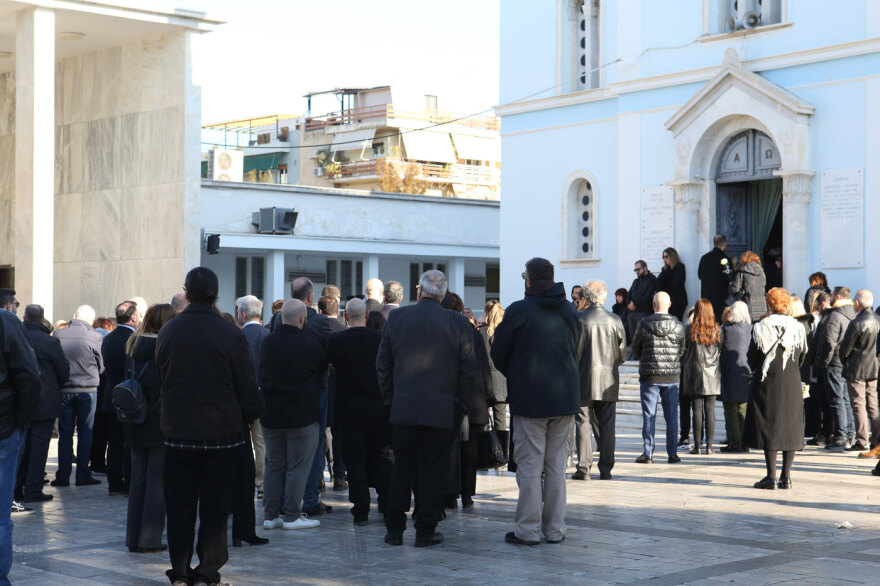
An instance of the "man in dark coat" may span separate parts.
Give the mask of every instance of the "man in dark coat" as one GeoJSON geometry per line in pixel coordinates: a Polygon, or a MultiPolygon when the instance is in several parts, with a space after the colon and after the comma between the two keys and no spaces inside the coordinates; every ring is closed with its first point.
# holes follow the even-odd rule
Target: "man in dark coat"
{"type": "Polygon", "coordinates": [[[400,307],[403,298],[404,290],[402,284],[396,281],[389,281],[385,283],[384,293],[385,305],[380,309],[381,313],[386,320],[390,312],[400,307]]]}
{"type": "MultiPolygon", "coordinates": [[[[335,416],[335,396],[336,374],[332,365],[329,369],[327,403],[327,422],[325,430],[325,455],[335,491],[341,491],[349,488],[346,479],[346,466],[341,454],[341,447],[338,437],[335,416]]],[[[318,301],[318,312],[326,318],[334,334],[347,329],[344,320],[340,319],[338,300],[334,297],[325,294],[318,301]]]]}
{"type": "Polygon", "coordinates": [[[652,301],[656,288],[656,277],[649,271],[645,260],[637,260],[634,266],[636,276],[629,290],[627,297],[627,324],[632,338],[641,319],[648,315],[652,312],[652,301]]]}
{"type": "Polygon", "coordinates": [[[134,301],[126,300],[115,307],[117,327],[103,338],[101,351],[105,367],[103,402],[100,409],[109,414],[106,418],[107,426],[107,475],[109,496],[127,495],[129,486],[130,454],[125,441],[124,426],[116,417],[112,402],[113,388],[127,378],[125,370],[126,343],[139,324],[140,314],[134,301]]]}
{"type": "Polygon", "coordinates": [[[44,324],[44,309],[38,305],[27,305],[24,314],[24,326],[36,357],[40,372],[40,387],[39,401],[27,434],[24,454],[21,461],[16,489],[24,502],[37,502],[51,500],[54,496],[43,492],[43,480],[53,427],[60,410],[60,389],[69,376],[69,365],[58,340],[49,335],[49,330],[44,324]]]}
{"type": "Polygon", "coordinates": [[[878,332],[880,332],[880,318],[873,312],[873,294],[870,290],[862,289],[856,292],[853,301],[853,306],[856,316],[849,324],[840,347],[840,357],[844,364],[843,375],[846,380],[854,414],[857,441],[850,449],[858,449],[867,450],[870,445],[872,449],[868,452],[863,452],[859,457],[872,458],[880,457],[880,406],[878,406],[877,383],[878,371],[877,348],[878,332]],[[868,437],[873,438],[873,447],[868,437]]]}
{"type": "Polygon", "coordinates": [[[10,517],[16,473],[20,453],[25,441],[26,431],[36,409],[40,394],[40,371],[24,327],[15,315],[8,310],[0,309],[0,583],[9,584],[8,575],[12,562],[12,535],[13,525],[10,517]]]}
{"type": "Polygon", "coordinates": [[[728,295],[728,288],[730,281],[727,271],[730,271],[729,260],[725,253],[727,243],[726,236],[717,233],[714,238],[714,249],[702,256],[698,268],[698,277],[701,283],[701,297],[709,300],[713,307],[717,321],[721,322],[721,315],[725,306],[725,301],[728,295]]]}
{"type": "Polygon", "coordinates": [[[512,418],[519,490],[514,530],[505,535],[507,543],[538,545],[542,531],[548,543],[557,543],[564,539],[566,502],[565,467],[575,415],[580,409],[579,371],[576,353],[580,332],[576,309],[567,298],[563,283],[554,281],[554,267],[547,259],[533,258],[525,265],[525,297],[507,307],[503,321],[496,327],[491,357],[497,369],[507,377],[508,401],[512,418]]]}
{"type": "Polygon", "coordinates": [[[390,405],[390,421],[393,426],[394,464],[385,515],[387,531],[385,542],[394,545],[401,545],[411,493],[412,481],[416,476],[416,547],[425,547],[443,543],[443,535],[435,530],[443,511],[443,494],[446,487],[450,457],[460,425],[469,405],[476,371],[472,327],[463,315],[443,308],[440,304],[448,289],[446,276],[441,271],[429,270],[420,277],[418,303],[391,312],[384,330],[376,361],[378,381],[384,402],[390,405]]]}
{"type": "Polygon", "coordinates": [[[856,316],[850,296],[850,289],[843,287],[835,287],[832,297],[832,307],[823,321],[823,325],[816,341],[816,365],[824,370],[827,397],[830,405],[834,423],[833,428],[833,438],[828,440],[825,448],[841,450],[850,447],[855,438],[855,425],[843,371],[843,364],[840,354],[840,347],[849,324],[856,316]]]}
{"type": "Polygon", "coordinates": [[[578,313],[581,333],[577,351],[579,364],[581,409],[576,419],[578,465],[573,479],[588,479],[593,457],[590,418],[596,418],[597,438],[600,455],[599,465],[600,479],[607,480],[612,478],[611,471],[614,465],[616,406],[619,396],[619,366],[626,360],[626,336],[622,322],[619,317],[605,309],[604,304],[607,297],[607,284],[603,281],[586,281],[583,292],[589,306],[578,313]]]}
{"type": "Polygon", "coordinates": [[[246,423],[260,416],[263,409],[263,399],[257,388],[247,340],[239,328],[222,317],[214,307],[219,288],[216,274],[208,268],[196,267],[186,275],[185,286],[189,306],[158,332],[156,357],[161,383],[161,406],[160,417],[165,449],[164,491],[166,503],[168,547],[172,568],[166,572],[171,581],[216,583],[220,581],[219,570],[228,559],[227,538],[227,520],[232,496],[236,448],[245,445],[246,423]],[[200,565],[191,569],[196,513],[199,517],[198,550],[200,565]]]}

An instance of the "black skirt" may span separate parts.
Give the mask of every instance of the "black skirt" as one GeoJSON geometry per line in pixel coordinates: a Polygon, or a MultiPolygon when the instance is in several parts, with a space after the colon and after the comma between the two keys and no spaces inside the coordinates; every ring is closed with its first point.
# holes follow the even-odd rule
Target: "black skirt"
{"type": "Polygon", "coordinates": [[[804,449],[804,419],[803,396],[799,370],[800,352],[795,351],[794,356],[783,363],[783,348],[778,347],[764,380],[760,380],[764,355],[756,351],[753,343],[750,352],[750,362],[754,370],[754,381],[749,398],[743,433],[743,442],[747,447],[765,450],[794,451],[804,449]]]}

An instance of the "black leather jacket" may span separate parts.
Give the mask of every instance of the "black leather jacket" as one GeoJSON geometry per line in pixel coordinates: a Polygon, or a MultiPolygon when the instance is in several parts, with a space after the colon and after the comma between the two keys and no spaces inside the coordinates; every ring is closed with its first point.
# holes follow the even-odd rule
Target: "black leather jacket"
{"type": "Polygon", "coordinates": [[[40,373],[35,355],[23,325],[13,313],[0,309],[0,440],[10,437],[16,429],[27,429],[39,400],[41,386],[40,373]]]}
{"type": "Polygon", "coordinates": [[[848,380],[873,380],[878,378],[877,340],[880,329],[880,318],[869,307],[859,313],[848,325],[842,342],[840,346],[840,357],[844,364],[843,376],[848,380]]]}
{"type": "Polygon", "coordinates": [[[617,315],[608,311],[601,305],[591,305],[577,314],[581,329],[581,335],[577,348],[579,367],[581,398],[582,406],[590,404],[594,401],[617,402],[619,398],[619,365],[625,361],[626,353],[626,336],[622,321],[617,315]]]}
{"type": "Polygon", "coordinates": [[[662,384],[669,384],[678,383],[680,378],[680,360],[684,351],[684,327],[673,315],[655,313],[645,317],[640,321],[633,338],[631,346],[633,357],[639,359],[639,373],[641,382],[650,382],[662,384]]]}

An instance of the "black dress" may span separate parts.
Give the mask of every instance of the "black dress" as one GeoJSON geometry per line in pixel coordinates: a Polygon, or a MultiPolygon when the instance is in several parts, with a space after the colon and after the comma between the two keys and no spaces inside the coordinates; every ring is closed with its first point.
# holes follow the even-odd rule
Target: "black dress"
{"type": "Polygon", "coordinates": [[[679,263],[673,268],[668,268],[666,265],[657,277],[656,285],[658,291],[664,291],[670,296],[671,304],[669,312],[674,315],[681,321],[688,303],[687,293],[685,288],[686,274],[686,269],[684,263],[679,263]]]}
{"type": "Polygon", "coordinates": [[[752,340],[748,355],[749,364],[754,373],[753,382],[744,425],[743,438],[744,445],[754,449],[789,451],[801,450],[804,446],[804,420],[803,397],[799,367],[804,359],[804,353],[798,349],[793,350],[793,361],[790,357],[783,365],[783,349],[780,345],[774,350],[776,354],[770,365],[765,379],[760,381],[764,355],[752,340]]]}

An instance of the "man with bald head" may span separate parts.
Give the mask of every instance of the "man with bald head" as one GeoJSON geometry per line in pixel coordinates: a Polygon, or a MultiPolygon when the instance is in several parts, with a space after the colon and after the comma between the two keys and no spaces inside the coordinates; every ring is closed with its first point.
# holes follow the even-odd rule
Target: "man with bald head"
{"type": "Polygon", "coordinates": [[[320,522],[309,518],[300,507],[322,429],[321,400],[327,363],[326,349],[318,340],[304,332],[307,320],[307,307],[302,301],[295,299],[285,302],[280,312],[281,322],[263,341],[260,347],[261,386],[267,407],[261,420],[267,460],[263,489],[264,529],[284,528],[288,531],[318,527],[320,522]],[[284,498],[281,502],[282,486],[284,498]]]}
{"type": "Polygon", "coordinates": [[[171,305],[178,314],[182,312],[187,306],[188,302],[184,293],[176,293],[172,298],[170,302],[171,305]]]}
{"type": "Polygon", "coordinates": [[[680,360],[684,352],[684,327],[675,317],[669,314],[670,300],[668,293],[660,291],[653,296],[653,313],[641,319],[634,333],[631,347],[634,359],[639,360],[640,393],[643,419],[643,453],[636,459],[636,463],[653,463],[655,423],[658,399],[662,404],[666,426],[666,442],[668,461],[671,465],[681,461],[677,454],[678,416],[680,360]]]}

